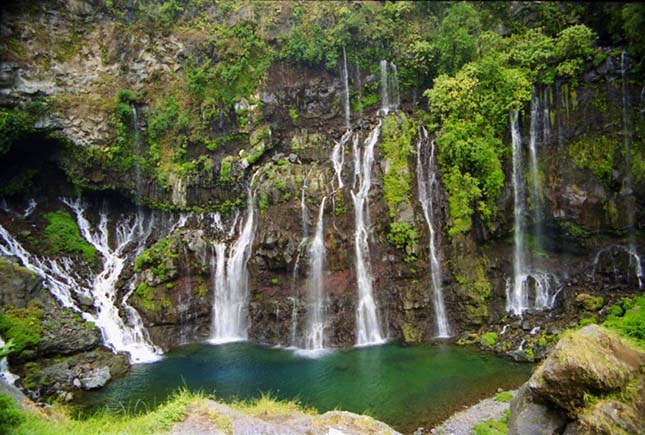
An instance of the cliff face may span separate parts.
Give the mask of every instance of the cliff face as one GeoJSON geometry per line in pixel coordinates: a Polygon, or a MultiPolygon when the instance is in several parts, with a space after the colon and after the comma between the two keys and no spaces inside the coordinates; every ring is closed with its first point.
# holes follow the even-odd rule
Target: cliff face
{"type": "MultiPolygon", "coordinates": [[[[325,288],[327,293],[326,346],[352,346],[356,341],[357,288],[353,197],[356,191],[354,138],[349,136],[343,150],[342,189],[330,156],[345,133],[343,76],[273,60],[251,98],[238,98],[234,107],[192,106],[185,82],[192,60],[204,55],[200,35],[186,30],[163,34],[148,32],[143,26],[123,32],[123,24],[83,2],[52,3],[24,11],[10,11],[2,16],[4,43],[0,82],[0,106],[23,117],[19,137],[2,158],[8,171],[0,176],[7,185],[32,186],[4,191],[7,207],[0,220],[22,244],[43,255],[58,256],[39,242],[47,225],[47,212],[67,207],[57,199],[81,190],[89,200],[87,211],[91,224],[98,225],[100,207],[107,207],[114,216],[133,216],[150,207],[173,223],[166,232],[152,231],[141,246],[127,246],[128,263],[116,284],[119,302],[125,298],[139,313],[153,343],[163,348],[211,336],[217,260],[214,241],[233,243],[244,215],[249,184],[256,202],[255,232],[248,262],[249,280],[248,322],[250,339],[269,344],[300,345],[306,321],[309,257],[305,235],[311,238],[324,197],[325,288]],[[33,213],[19,212],[31,197],[38,203],[33,213]],[[206,133],[191,126],[198,119],[208,119],[206,133]]],[[[501,352],[513,351],[524,340],[518,359],[540,357],[559,330],[590,316],[604,316],[602,309],[640,287],[636,258],[626,249],[629,208],[637,225],[643,222],[644,180],[634,173],[631,193],[625,190],[623,95],[619,59],[611,56],[598,66],[588,65],[583,81],[539,88],[542,114],[539,161],[544,213],[544,245],[529,246],[557,297],[552,310],[529,312],[521,319],[507,315],[507,284],[513,274],[513,193],[510,151],[505,161],[506,183],[497,205],[499,212],[487,225],[476,219],[471,232],[450,237],[446,194],[441,190],[434,205],[440,223],[438,243],[444,299],[453,337],[476,342],[483,332],[504,331],[500,341],[489,344],[501,352]],[[599,305],[588,309],[576,297],[581,293],[602,297],[599,305]]],[[[389,338],[412,342],[430,341],[436,334],[428,244],[429,232],[418,197],[416,144],[421,138],[421,103],[403,91],[401,110],[384,119],[376,149],[368,201],[370,262],[379,317],[389,338]],[[388,176],[399,181],[399,199],[392,205],[386,186],[388,176]],[[411,230],[399,244],[391,234],[399,222],[411,230]]],[[[376,102],[351,110],[351,129],[360,150],[379,121],[376,102]]],[[[350,64],[348,85],[353,103],[377,87],[378,79],[350,64]]],[[[627,114],[632,125],[641,125],[640,88],[627,86],[627,114]]],[[[523,144],[529,144],[530,110],[527,105],[520,121],[523,144]]],[[[75,268],[80,275],[100,272],[97,262],[75,268]]],[[[230,19],[230,27],[244,20],[243,9],[230,19]]],[[[533,300],[539,281],[527,280],[533,300]]],[[[638,127],[629,133],[634,142],[642,139],[638,127]]],[[[122,317],[129,315],[119,304],[122,317]]]]}

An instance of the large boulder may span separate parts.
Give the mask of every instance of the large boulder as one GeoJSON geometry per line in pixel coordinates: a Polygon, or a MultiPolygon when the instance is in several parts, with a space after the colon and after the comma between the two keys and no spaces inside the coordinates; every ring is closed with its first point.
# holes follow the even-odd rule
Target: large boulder
{"type": "Polygon", "coordinates": [[[597,325],[590,325],[561,339],[550,356],[541,367],[539,367],[528,382],[531,392],[540,398],[570,412],[574,412],[584,405],[585,394],[601,395],[619,391],[639,374],[643,356],[637,351],[626,346],[616,335],[597,325]]]}
{"type": "Polygon", "coordinates": [[[40,290],[42,281],[39,276],[9,259],[0,256],[0,307],[5,307],[12,306],[18,308],[24,308],[27,304],[40,290]]]}
{"type": "Polygon", "coordinates": [[[546,361],[536,370],[531,378],[518,392],[511,403],[508,433],[514,435],[557,433],[573,434],[623,434],[642,433],[645,400],[642,393],[645,389],[642,372],[645,365],[645,355],[625,345],[619,337],[598,325],[590,325],[562,338],[546,361]]]}

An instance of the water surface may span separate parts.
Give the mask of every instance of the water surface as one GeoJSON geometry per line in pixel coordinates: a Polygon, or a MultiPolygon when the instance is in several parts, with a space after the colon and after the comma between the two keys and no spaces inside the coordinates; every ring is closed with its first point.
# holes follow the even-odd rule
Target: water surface
{"type": "Polygon", "coordinates": [[[481,352],[476,349],[444,345],[428,346],[404,346],[395,344],[330,352],[316,358],[310,358],[286,349],[277,349],[246,343],[232,343],[226,345],[192,344],[177,349],[158,362],[133,366],[126,377],[116,380],[100,391],[88,395],[83,405],[85,409],[107,404],[118,408],[144,404],[148,407],[164,401],[168,395],[182,386],[216,395],[219,400],[247,399],[259,397],[261,393],[268,392],[280,399],[298,399],[305,405],[316,408],[321,412],[336,409],[369,414],[404,432],[410,432],[420,426],[431,427],[462,407],[495,393],[498,388],[513,388],[527,380],[532,369],[530,365],[516,363],[481,352]]]}

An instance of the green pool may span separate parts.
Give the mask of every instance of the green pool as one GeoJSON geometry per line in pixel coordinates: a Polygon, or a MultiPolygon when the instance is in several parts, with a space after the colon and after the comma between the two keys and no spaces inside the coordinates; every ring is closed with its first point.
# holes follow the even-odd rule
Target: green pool
{"type": "Polygon", "coordinates": [[[516,387],[529,378],[532,367],[526,364],[518,364],[474,349],[447,345],[423,346],[404,346],[396,344],[330,352],[316,358],[305,357],[291,350],[265,347],[248,343],[234,343],[223,345],[194,344],[178,348],[161,361],[150,364],[134,366],[126,377],[116,380],[99,392],[88,394],[84,399],[82,409],[86,411],[107,404],[116,408],[152,406],[161,402],[180,386],[215,394],[221,400],[255,398],[265,391],[280,399],[299,399],[303,404],[314,407],[322,412],[336,408],[361,413],[367,413],[402,431],[409,432],[420,426],[429,427],[441,421],[453,412],[486,396],[494,394],[498,387],[506,389],[516,387]]]}

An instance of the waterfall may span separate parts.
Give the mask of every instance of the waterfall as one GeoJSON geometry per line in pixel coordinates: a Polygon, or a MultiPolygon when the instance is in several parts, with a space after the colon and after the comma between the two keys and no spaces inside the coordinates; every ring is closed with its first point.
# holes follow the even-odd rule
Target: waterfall
{"type": "Polygon", "coordinates": [[[140,233],[135,229],[143,227],[143,223],[139,221],[142,215],[138,214],[132,219],[118,222],[115,230],[116,248],[112,249],[109,244],[108,216],[106,212],[101,212],[98,232],[93,234],[90,224],[84,216],[85,210],[80,201],[62,200],[74,211],[81,234],[101,255],[101,272],[95,276],[91,270],[87,270],[89,278],[83,278],[77,272],[73,260],[65,257],[56,259],[40,258],[28,252],[0,225],[0,252],[4,255],[17,257],[25,267],[38,275],[43,279],[53,296],[65,307],[80,313],[85,320],[94,322],[101,331],[105,344],[115,351],[123,351],[128,353],[132,363],[149,362],[159,359],[160,350],[151,344],[140,317],[136,311],[125,302],[134,289],[132,287],[120,303],[120,307],[125,313],[128,319],[127,323],[120,317],[117,302],[117,291],[115,287],[127,259],[126,248],[133,248],[135,253],[140,251],[152,230],[152,220],[148,225],[143,238],[139,237],[140,233]],[[75,296],[93,300],[96,314],[83,312],[76,303],[75,296]]]}
{"type": "Polygon", "coordinates": [[[290,346],[294,347],[296,346],[297,332],[298,305],[298,300],[294,297],[288,297],[288,299],[292,304],[291,322],[290,339],[290,346]]]}
{"type": "MultiPolygon", "coordinates": [[[[530,267],[529,262],[529,255],[524,244],[526,229],[525,221],[526,209],[525,184],[523,177],[522,148],[518,111],[512,111],[510,116],[511,122],[512,144],[512,178],[514,201],[514,244],[513,267],[513,278],[507,282],[506,289],[507,302],[506,307],[508,312],[519,315],[531,308],[541,310],[552,308],[561,289],[561,285],[559,281],[553,274],[530,267]],[[531,307],[529,295],[534,293],[534,303],[531,307]]],[[[536,187],[530,187],[541,193],[541,187],[537,162],[537,151],[535,155],[530,157],[530,174],[535,176],[536,187]]],[[[531,147],[537,148],[537,129],[534,125],[531,132],[532,142],[531,147]]],[[[538,109],[532,103],[532,112],[538,109]]]]}
{"type": "Polygon", "coordinates": [[[419,139],[417,143],[417,169],[418,195],[422,208],[424,218],[428,227],[429,235],[429,247],[430,273],[432,288],[432,299],[435,317],[436,337],[445,338],[450,336],[450,328],[446,313],[443,296],[441,269],[437,247],[440,243],[440,232],[434,209],[434,202],[438,196],[438,182],[436,176],[435,147],[434,141],[430,142],[430,149],[428,153],[427,146],[429,142],[427,130],[421,126],[419,139]]]}
{"type": "Polygon", "coordinates": [[[326,298],[324,293],[325,287],[323,272],[325,256],[324,231],[324,209],[326,197],[323,197],[320,206],[319,213],[314,236],[309,248],[309,270],[307,324],[307,328],[305,340],[305,349],[310,350],[322,350],[324,347],[324,337],[326,298]]]}
{"type": "Polygon", "coordinates": [[[543,249],[543,199],[541,173],[539,169],[538,150],[538,134],[539,112],[539,98],[535,91],[531,100],[530,136],[529,141],[529,186],[534,229],[533,232],[536,248],[540,253],[543,249]]]}
{"type": "Polygon", "coordinates": [[[545,87],[543,94],[543,143],[545,147],[550,144],[551,136],[551,123],[550,100],[550,91],[548,87],[545,87]]]}
{"type": "MultiPolygon", "coordinates": [[[[16,375],[10,372],[8,365],[7,358],[0,358],[0,381],[3,381],[12,386],[19,377],[16,375]]],[[[1,336],[0,339],[0,351],[5,346],[5,342],[1,336]]]]}
{"type": "MultiPolygon", "coordinates": [[[[92,295],[96,309],[95,324],[101,330],[104,340],[113,350],[129,352],[132,362],[151,362],[159,359],[162,350],[155,347],[150,341],[142,321],[135,309],[126,310],[128,317],[135,321],[128,324],[121,318],[117,304],[118,297],[116,284],[126,263],[128,248],[138,246],[142,241],[137,239],[140,215],[138,213],[133,220],[118,222],[114,231],[115,239],[115,248],[111,247],[109,241],[108,216],[106,210],[100,211],[99,218],[98,232],[92,232],[90,224],[84,215],[85,209],[80,200],[63,200],[76,215],[76,220],[82,235],[101,255],[103,259],[101,272],[94,277],[92,284],[92,295]]],[[[120,304],[123,308],[128,307],[127,300],[123,299],[120,304]]]]}
{"type": "MultiPolygon", "coordinates": [[[[628,58],[626,49],[624,47],[621,56],[622,99],[623,130],[624,144],[625,173],[623,183],[622,194],[625,198],[628,229],[628,237],[629,251],[633,252],[637,257],[637,249],[635,239],[635,197],[633,192],[631,168],[631,153],[632,131],[632,124],[629,111],[630,105],[627,71],[628,69],[628,58]]],[[[642,287],[642,281],[639,275],[639,287],[642,287]]]]}
{"type": "Polygon", "coordinates": [[[337,181],[337,190],[343,189],[344,185],[342,178],[342,171],[344,163],[344,156],[345,146],[352,134],[351,130],[348,129],[343,135],[340,140],[340,142],[336,142],[332,152],[331,158],[337,181]]]}
{"type": "Polygon", "coordinates": [[[597,270],[603,255],[606,254],[610,255],[613,275],[614,280],[619,281],[621,274],[625,272],[622,266],[617,266],[614,259],[621,251],[626,253],[629,258],[629,265],[637,279],[639,288],[643,288],[644,279],[642,261],[636,250],[630,246],[626,247],[618,245],[613,245],[601,249],[596,253],[593,264],[591,275],[592,280],[595,281],[597,270]]]}
{"type": "Polygon", "coordinates": [[[348,78],[347,62],[346,55],[346,51],[344,46],[343,49],[343,62],[342,77],[344,85],[344,99],[345,121],[345,125],[347,129],[350,129],[351,124],[350,119],[351,114],[350,107],[350,100],[348,78]]]}
{"type": "Polygon", "coordinates": [[[381,108],[380,113],[386,116],[389,112],[398,110],[400,102],[399,100],[398,71],[396,65],[385,60],[381,60],[380,63],[381,87],[381,108]]]}
{"type": "Polygon", "coordinates": [[[521,137],[519,126],[519,116],[517,111],[512,111],[511,116],[512,150],[512,178],[514,201],[514,248],[513,271],[513,281],[511,293],[507,299],[507,310],[516,314],[520,314],[528,308],[528,291],[524,277],[526,273],[526,254],[524,246],[524,216],[525,212],[524,187],[521,162],[522,162],[521,137]]]}
{"type": "MultiPolygon", "coordinates": [[[[357,345],[361,346],[379,344],[385,342],[379,321],[376,304],[373,297],[373,280],[370,268],[370,252],[368,240],[369,230],[365,222],[369,219],[368,197],[371,184],[371,174],[374,157],[374,147],[379,137],[381,125],[380,121],[370,133],[364,144],[362,160],[359,152],[355,151],[355,156],[359,161],[358,165],[359,171],[357,175],[358,187],[357,193],[352,189],[351,194],[354,205],[355,215],[355,256],[358,297],[356,327],[357,345]]],[[[355,150],[359,147],[355,146],[355,150]]]]}
{"type": "MultiPolygon", "coordinates": [[[[0,253],[5,256],[18,258],[23,266],[36,274],[43,279],[53,296],[60,302],[63,307],[79,312],[81,311],[74,300],[73,295],[77,295],[86,298],[93,298],[88,288],[90,284],[83,281],[73,269],[73,262],[68,258],[62,258],[54,260],[45,258],[41,259],[26,251],[18,241],[0,224],[0,253]]],[[[83,314],[84,319],[90,321],[94,319],[87,314],[83,314]]]]}
{"type": "Polygon", "coordinates": [[[247,264],[251,255],[255,232],[255,197],[253,191],[249,187],[246,218],[243,222],[239,236],[230,248],[228,258],[226,256],[226,246],[222,243],[215,243],[215,266],[211,263],[211,270],[215,269],[214,284],[213,328],[210,342],[215,344],[246,340],[248,335],[247,330],[247,317],[249,292],[247,264]]]}
{"type": "Polygon", "coordinates": [[[29,217],[37,207],[37,202],[36,200],[32,198],[33,199],[29,199],[28,204],[22,215],[25,218],[29,217]]]}
{"type": "Polygon", "coordinates": [[[135,184],[136,189],[135,198],[135,202],[137,206],[141,205],[143,194],[143,183],[142,179],[141,168],[143,160],[142,152],[141,141],[140,135],[138,127],[138,116],[136,108],[133,104],[131,106],[133,117],[133,128],[135,144],[136,153],[135,160],[136,161],[135,168],[135,184]]]}

